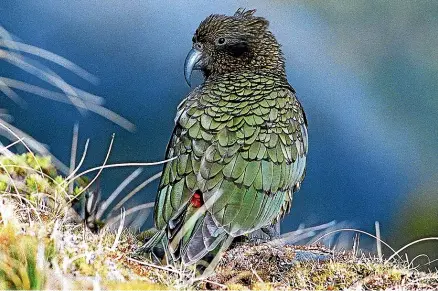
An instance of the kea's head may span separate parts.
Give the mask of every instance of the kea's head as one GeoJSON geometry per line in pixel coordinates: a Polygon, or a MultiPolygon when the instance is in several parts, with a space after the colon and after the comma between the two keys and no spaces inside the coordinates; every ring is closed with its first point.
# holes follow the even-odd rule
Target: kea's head
{"type": "Polygon", "coordinates": [[[233,16],[219,15],[215,14],[208,17],[200,24],[193,37],[193,47],[186,58],[185,67],[185,78],[190,85],[190,78],[192,70],[202,70],[206,78],[232,72],[237,72],[248,70],[255,72],[267,72],[284,75],[284,60],[278,43],[273,35],[268,29],[268,21],[264,18],[254,16],[255,10],[246,11],[240,8],[233,16]]]}

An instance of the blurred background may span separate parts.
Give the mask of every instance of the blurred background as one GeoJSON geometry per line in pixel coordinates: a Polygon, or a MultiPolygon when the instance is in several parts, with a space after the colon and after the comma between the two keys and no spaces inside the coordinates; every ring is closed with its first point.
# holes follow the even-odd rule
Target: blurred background
{"type": "MultiPolygon", "coordinates": [[[[183,63],[191,44],[192,35],[200,22],[211,13],[232,14],[240,7],[257,8],[257,16],[265,16],[270,22],[270,27],[282,45],[287,62],[288,77],[306,111],[309,122],[310,149],[307,176],[300,192],[296,195],[291,213],[282,223],[282,232],[294,230],[301,224],[311,226],[333,221],[345,221],[346,225],[374,233],[374,222],[379,220],[383,239],[394,247],[401,246],[415,239],[438,234],[438,1],[432,1],[258,1],[127,1],[119,0],[97,1],[0,1],[0,24],[17,40],[51,51],[72,61],[99,78],[100,82],[94,85],[54,65],[46,64],[72,85],[105,98],[105,106],[125,117],[136,125],[136,132],[130,132],[96,114],[88,113],[83,114],[73,107],[40,98],[28,93],[16,91],[26,104],[20,106],[0,92],[0,107],[7,110],[14,119],[12,124],[49,146],[51,152],[65,164],[69,163],[73,123],[79,122],[79,154],[87,138],[91,140],[84,168],[102,164],[113,132],[116,138],[109,162],[156,161],[163,159],[167,143],[171,133],[177,105],[190,90],[183,79],[183,63]]],[[[100,178],[104,196],[113,191],[134,169],[106,169],[100,178]]],[[[48,87],[32,75],[5,62],[0,62],[0,75],[37,85],[48,87]]],[[[154,201],[157,182],[138,193],[134,203],[154,201]]],[[[160,171],[161,166],[147,168],[125,191],[129,191],[148,177],[160,171]]],[[[425,252],[433,259],[438,243],[417,245],[411,254],[425,252]]]]}

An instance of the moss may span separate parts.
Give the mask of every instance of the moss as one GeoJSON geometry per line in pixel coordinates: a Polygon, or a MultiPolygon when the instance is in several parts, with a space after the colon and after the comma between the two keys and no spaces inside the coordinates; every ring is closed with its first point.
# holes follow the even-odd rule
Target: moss
{"type": "MultiPolygon", "coordinates": [[[[319,290],[343,290],[348,288],[381,289],[399,288],[409,286],[408,290],[415,290],[415,283],[408,284],[409,278],[417,276],[426,278],[426,274],[412,270],[408,270],[400,263],[383,263],[372,257],[363,256],[356,257],[348,253],[335,253],[320,246],[284,246],[278,247],[267,245],[250,245],[246,244],[227,251],[217,269],[217,273],[209,279],[217,284],[221,284],[232,290],[243,290],[247,289],[256,290],[300,290],[304,289],[319,290]],[[319,255],[323,253],[327,254],[326,259],[297,260],[297,253],[306,252],[319,255]]],[[[427,281],[428,287],[438,287],[438,277],[436,273],[432,273],[435,277],[427,281]]],[[[203,286],[220,290],[220,285],[206,285],[203,286]]]]}
{"type": "Polygon", "coordinates": [[[25,183],[30,193],[35,193],[48,192],[49,186],[50,185],[48,181],[43,177],[42,177],[38,174],[29,174],[25,179],[25,183]]]}
{"type": "Polygon", "coordinates": [[[8,183],[4,180],[2,179],[4,179],[3,176],[0,176],[0,192],[2,192],[6,191],[7,187],[8,187],[8,183]]]}
{"type": "Polygon", "coordinates": [[[130,282],[108,282],[104,283],[104,285],[105,289],[112,290],[170,290],[161,284],[139,281],[132,281],[130,282]]]}
{"type": "Polygon", "coordinates": [[[5,289],[41,289],[44,285],[46,279],[45,268],[45,262],[47,262],[49,257],[53,255],[53,249],[40,254],[41,250],[48,246],[50,247],[50,242],[46,240],[40,241],[34,237],[26,235],[18,235],[18,230],[12,225],[0,226],[0,288],[5,289]]]}
{"type": "Polygon", "coordinates": [[[121,233],[118,244],[114,246],[116,234],[104,229],[97,235],[84,228],[83,224],[74,223],[68,219],[68,202],[84,189],[89,180],[85,179],[76,182],[74,193],[66,193],[68,182],[58,174],[48,158],[36,156],[22,155],[8,157],[0,156],[0,189],[5,195],[0,194],[1,201],[0,210],[0,289],[91,289],[95,283],[107,290],[204,289],[255,290],[285,290],[308,289],[324,290],[404,288],[411,291],[420,288],[438,289],[437,273],[428,274],[406,269],[402,263],[385,264],[371,257],[362,256],[358,257],[348,253],[336,253],[319,246],[276,246],[267,244],[255,245],[246,243],[238,245],[224,253],[215,273],[205,281],[194,283],[194,272],[184,268],[162,269],[146,259],[137,262],[130,257],[155,231],[151,230],[139,234],[126,230],[121,233]],[[298,254],[304,253],[314,255],[312,260],[302,260],[298,254]],[[16,197],[17,191],[20,196],[27,200],[16,197]],[[59,208],[67,210],[60,213],[59,208]]]}
{"type": "Polygon", "coordinates": [[[53,177],[55,176],[57,171],[51,162],[51,158],[49,157],[34,155],[30,153],[26,153],[21,155],[3,156],[5,155],[0,156],[0,165],[2,165],[2,169],[0,172],[5,173],[5,168],[12,177],[16,177],[25,176],[27,172],[31,169],[43,172],[47,175],[53,177]]]}

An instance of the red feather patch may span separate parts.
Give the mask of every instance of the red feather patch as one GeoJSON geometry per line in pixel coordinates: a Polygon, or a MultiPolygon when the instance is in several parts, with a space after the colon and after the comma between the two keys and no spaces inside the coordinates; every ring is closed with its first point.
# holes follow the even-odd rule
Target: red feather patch
{"type": "Polygon", "coordinates": [[[204,203],[202,197],[202,191],[201,193],[198,189],[193,195],[190,201],[191,205],[195,208],[197,208],[201,207],[204,203]]]}

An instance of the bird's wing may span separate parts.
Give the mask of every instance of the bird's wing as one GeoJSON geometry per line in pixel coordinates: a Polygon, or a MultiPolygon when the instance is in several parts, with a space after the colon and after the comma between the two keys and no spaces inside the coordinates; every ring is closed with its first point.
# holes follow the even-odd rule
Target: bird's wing
{"type": "Polygon", "coordinates": [[[214,222],[228,233],[234,236],[240,235],[270,224],[289,210],[293,192],[304,177],[307,149],[307,134],[304,115],[302,109],[293,92],[288,88],[272,89],[269,94],[261,94],[260,100],[253,102],[245,102],[217,104],[201,116],[201,128],[210,132],[215,129],[217,133],[212,137],[212,141],[204,146],[205,153],[202,157],[198,178],[198,186],[204,195],[204,200],[214,222]]]}
{"type": "MultiPolygon", "coordinates": [[[[200,100],[200,94],[196,89],[179,106],[174,130],[167,149],[166,158],[177,157],[165,165],[159,186],[154,212],[155,226],[161,231],[160,238],[165,234],[166,238],[165,243],[172,259],[177,260],[182,257],[184,263],[189,264],[197,261],[223,241],[227,234],[214,223],[210,214],[206,211],[205,206],[197,205],[198,203],[191,204],[191,200],[199,189],[197,181],[201,159],[205,151],[205,147],[209,145],[212,135],[201,128],[201,117],[205,109],[200,100]]],[[[203,204],[200,199],[199,204],[203,204]]]]}
{"type": "Polygon", "coordinates": [[[196,117],[187,122],[180,123],[181,115],[189,108],[193,106],[197,103],[197,94],[195,89],[178,107],[178,111],[175,120],[175,126],[166,151],[166,159],[177,157],[165,165],[158,189],[154,212],[155,224],[158,230],[166,227],[169,221],[183,211],[189,199],[193,194],[196,189],[196,172],[193,170],[199,168],[199,162],[195,161],[195,156],[193,150],[196,146],[196,142],[190,138],[190,134],[194,131],[190,127],[195,127],[196,121],[196,117]]]}

